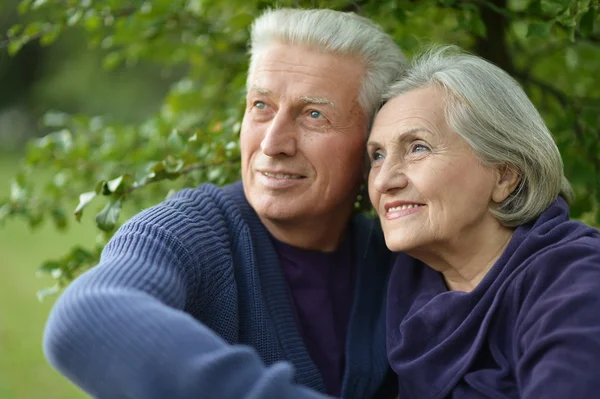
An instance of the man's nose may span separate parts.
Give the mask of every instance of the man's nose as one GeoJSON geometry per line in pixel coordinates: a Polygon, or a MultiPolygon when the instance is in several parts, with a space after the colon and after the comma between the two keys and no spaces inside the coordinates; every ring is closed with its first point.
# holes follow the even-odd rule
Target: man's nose
{"type": "Polygon", "coordinates": [[[296,152],[297,148],[298,133],[292,115],[282,110],[280,110],[270,123],[261,142],[261,149],[264,154],[271,157],[279,155],[294,156],[296,152]]]}

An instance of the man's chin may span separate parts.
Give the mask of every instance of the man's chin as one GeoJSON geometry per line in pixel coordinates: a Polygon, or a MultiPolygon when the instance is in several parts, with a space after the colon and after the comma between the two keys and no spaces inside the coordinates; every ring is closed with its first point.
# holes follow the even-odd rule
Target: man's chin
{"type": "Polygon", "coordinates": [[[284,201],[279,199],[276,201],[258,201],[255,203],[250,202],[252,206],[261,219],[267,219],[273,221],[281,221],[281,222],[298,218],[304,213],[304,211],[289,201],[284,201]]]}

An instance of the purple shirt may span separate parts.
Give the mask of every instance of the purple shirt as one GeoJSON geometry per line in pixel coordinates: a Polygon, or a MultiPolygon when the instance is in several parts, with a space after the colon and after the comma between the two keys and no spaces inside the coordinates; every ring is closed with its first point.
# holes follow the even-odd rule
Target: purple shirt
{"type": "Polygon", "coordinates": [[[355,263],[350,241],[352,236],[348,235],[344,241],[335,252],[327,253],[302,249],[281,242],[273,238],[273,243],[278,254],[283,272],[287,281],[295,317],[303,340],[312,359],[321,372],[328,395],[340,396],[345,364],[345,351],[346,335],[352,304],[354,288],[355,263]]]}

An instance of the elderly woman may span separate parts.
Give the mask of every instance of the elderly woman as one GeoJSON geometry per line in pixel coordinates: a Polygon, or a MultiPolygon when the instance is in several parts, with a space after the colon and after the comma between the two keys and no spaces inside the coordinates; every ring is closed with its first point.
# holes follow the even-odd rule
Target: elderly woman
{"type": "Polygon", "coordinates": [[[400,398],[554,398],[567,399],[600,397],[600,232],[583,224],[569,219],[570,186],[564,176],[560,154],[544,122],[521,88],[508,74],[480,58],[445,48],[434,50],[417,59],[404,77],[390,88],[386,101],[376,118],[368,145],[370,158],[369,197],[380,216],[388,248],[410,255],[400,255],[391,277],[388,304],[388,358],[399,379],[400,398]]]}

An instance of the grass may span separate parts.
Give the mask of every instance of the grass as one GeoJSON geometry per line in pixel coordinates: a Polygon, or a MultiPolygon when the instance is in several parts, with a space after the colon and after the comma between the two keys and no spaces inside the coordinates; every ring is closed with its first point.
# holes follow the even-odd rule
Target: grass
{"type": "MultiPolygon", "coordinates": [[[[0,399],[79,399],[87,397],[48,365],[43,355],[41,345],[43,330],[48,314],[56,298],[46,298],[42,303],[36,298],[36,291],[54,284],[49,277],[37,278],[36,269],[44,260],[61,256],[73,245],[80,244],[88,245],[94,241],[95,233],[91,225],[72,224],[67,234],[57,232],[49,223],[32,232],[21,220],[12,220],[0,227],[0,399]]],[[[8,196],[10,179],[16,170],[17,156],[0,155],[0,199],[8,196]]]]}

